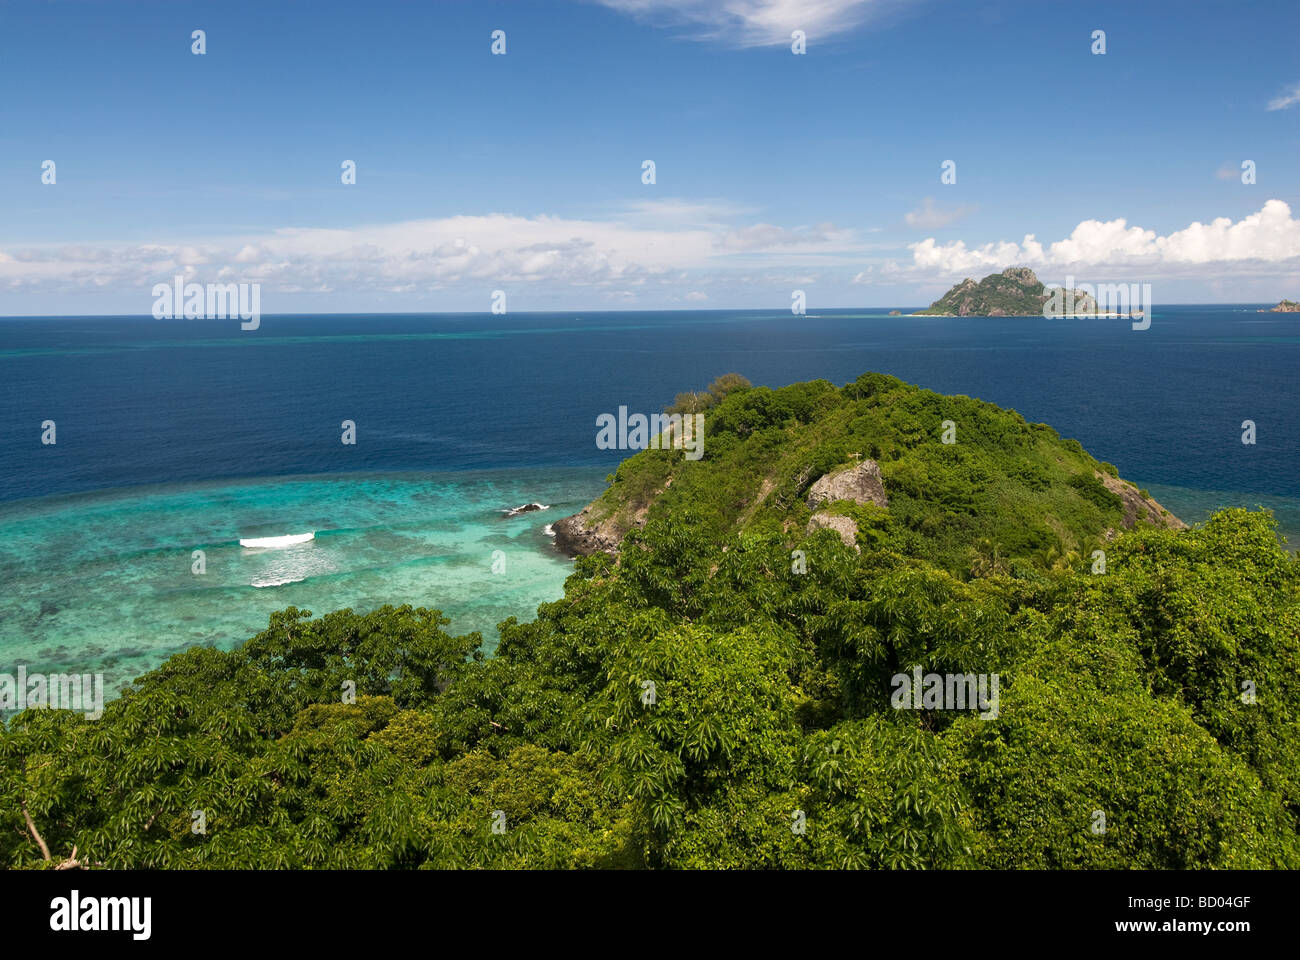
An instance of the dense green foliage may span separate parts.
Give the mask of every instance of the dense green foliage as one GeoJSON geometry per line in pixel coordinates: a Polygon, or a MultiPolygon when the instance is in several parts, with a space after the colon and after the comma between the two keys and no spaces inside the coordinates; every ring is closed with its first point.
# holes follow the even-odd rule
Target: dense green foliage
{"type": "Polygon", "coordinates": [[[1046,428],[966,398],[942,398],[871,374],[840,390],[819,381],[775,391],[738,387],[711,405],[706,458],[693,464],[668,451],[646,451],[621,466],[615,489],[673,480],[618,555],[579,559],[561,600],[541,606],[533,622],[505,621],[496,657],[477,656],[478,635],[452,636],[438,612],[403,607],[314,617],[293,608],[273,616],[266,630],[233,652],[194,648],[141,678],[98,719],[34,709],[12,718],[0,738],[0,863],[37,867],[69,856],[114,867],[1146,867],[1300,867],[1300,579],[1267,514],[1226,510],[1191,532],[1141,526],[1106,543],[1106,573],[1049,554],[1038,530],[1083,550],[1118,513],[1090,482],[1096,461],[1046,428]],[[804,534],[801,483],[859,453],[880,458],[891,506],[858,508],[860,552],[829,531],[804,534]],[[890,677],[912,670],[1000,675],[997,717],[967,710],[895,710],[890,677]],[[1008,562],[971,566],[971,543],[982,538],[1008,562]],[[938,443],[939,419],[958,423],[957,450],[938,443]],[[55,857],[43,860],[24,811],[55,857]],[[746,497],[767,479],[771,491],[761,504],[746,497]],[[207,832],[191,829],[201,809],[207,832]]]}
{"type": "Polygon", "coordinates": [[[692,462],[673,451],[646,450],[624,461],[611,478],[611,486],[593,507],[597,516],[613,517],[624,530],[633,526],[632,517],[644,508],[650,518],[672,516],[687,510],[718,543],[737,533],[780,531],[805,526],[811,513],[803,501],[809,485],[821,475],[866,457],[879,461],[890,508],[836,506],[837,511],[853,514],[868,545],[926,559],[951,572],[962,575],[997,556],[1000,567],[1047,565],[1076,560],[1102,545],[1103,534],[1123,524],[1119,499],[1105,488],[1096,474],[1116,471],[1090,457],[1076,441],[1064,440],[1046,424],[1029,424],[1018,414],[968,397],[937,394],[880,374],[866,374],[841,389],[824,380],[778,388],[734,389],[709,409],[703,459],[692,462]],[[945,420],[953,424],[955,443],[941,443],[945,420]]]}
{"type": "Polygon", "coordinates": [[[744,377],[735,373],[729,373],[716,378],[706,391],[677,393],[673,404],[664,411],[671,414],[689,414],[706,412],[720,402],[731,392],[749,388],[753,385],[744,377]]]}

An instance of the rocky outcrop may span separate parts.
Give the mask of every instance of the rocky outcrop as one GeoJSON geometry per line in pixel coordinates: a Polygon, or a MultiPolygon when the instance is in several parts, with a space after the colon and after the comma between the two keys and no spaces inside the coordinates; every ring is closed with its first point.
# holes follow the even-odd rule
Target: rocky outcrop
{"type": "Polygon", "coordinates": [[[613,511],[599,499],[586,506],[578,513],[562,519],[551,525],[554,546],[563,553],[571,557],[590,555],[601,552],[615,556],[624,538],[631,530],[644,528],[652,502],[672,485],[673,477],[668,477],[661,488],[654,491],[646,500],[628,504],[613,511]]]}
{"type": "Polygon", "coordinates": [[[870,503],[886,508],[888,504],[878,463],[869,459],[859,464],[825,475],[816,481],[808,491],[807,506],[815,511],[825,504],[837,500],[848,500],[860,504],[870,503]]]}
{"type": "Polygon", "coordinates": [[[825,512],[815,514],[810,518],[806,531],[811,534],[821,529],[830,529],[836,531],[845,545],[852,547],[860,552],[856,542],[857,526],[854,520],[850,517],[834,515],[825,512]]]}
{"type": "Polygon", "coordinates": [[[1266,311],[1262,310],[1257,312],[1300,312],[1300,302],[1283,299],[1278,305],[1266,311]]]}
{"type": "Polygon", "coordinates": [[[588,505],[578,513],[562,519],[553,524],[554,546],[568,556],[586,556],[601,552],[615,555],[625,533],[612,519],[592,522],[592,506],[588,505]]]}
{"type": "MultiPolygon", "coordinates": [[[[824,529],[834,530],[845,544],[858,550],[856,522],[851,517],[832,514],[823,508],[839,500],[888,508],[888,501],[878,463],[868,458],[860,463],[833,471],[820,477],[808,489],[806,503],[813,513],[805,528],[809,534],[824,529]]],[[[613,511],[600,499],[575,514],[556,521],[552,526],[555,548],[569,557],[605,553],[615,557],[627,532],[644,526],[651,504],[663,490],[659,489],[644,502],[634,503],[613,511]]],[[[1143,522],[1175,530],[1186,529],[1188,525],[1130,483],[1106,473],[1096,472],[1096,476],[1121,502],[1120,528],[1128,530],[1143,522]]],[[[750,516],[774,489],[775,481],[766,477],[746,517],[750,516]]],[[[1102,535],[1108,541],[1119,533],[1111,528],[1102,535]]]]}
{"type": "Polygon", "coordinates": [[[1152,498],[1143,496],[1133,484],[1105,473],[1095,474],[1108,490],[1121,498],[1123,516],[1120,525],[1126,530],[1133,529],[1139,521],[1148,522],[1157,526],[1178,530],[1187,529],[1188,525],[1168,511],[1152,498]]]}

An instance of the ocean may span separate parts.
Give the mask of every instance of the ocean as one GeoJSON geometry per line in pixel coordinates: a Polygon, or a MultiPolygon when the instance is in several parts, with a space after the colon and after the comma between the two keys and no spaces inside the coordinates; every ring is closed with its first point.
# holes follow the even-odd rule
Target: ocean
{"type": "Polygon", "coordinates": [[[736,371],[763,386],[820,378],[840,384],[872,369],[939,391],[979,397],[1050,424],[1192,523],[1227,505],[1264,506],[1275,511],[1284,535],[1300,538],[1300,437],[1295,372],[1300,354],[1300,315],[1261,313],[1252,304],[1158,307],[1144,332],[1119,319],[890,317],[885,310],[631,312],[596,313],[266,316],[257,331],[241,331],[238,321],[73,317],[0,320],[0,671],[103,672],[110,690],[194,644],[231,648],[265,627],[269,612],[291,605],[316,611],[406,603],[442,608],[453,632],[481,631],[490,652],[504,617],[531,618],[538,603],[559,597],[571,564],[552,549],[543,527],[590,501],[625,452],[595,447],[597,415],[660,411],[678,392],[702,389],[718,374],[736,371]],[[310,532],[316,539],[282,550],[242,549],[239,538],[310,532]],[[503,510],[536,500],[550,509],[505,519],[503,510]],[[1257,443],[1241,443],[1245,420],[1254,421],[1257,443]],[[54,421],[55,444],[41,443],[46,421],[54,421]],[[349,420],[357,442],[341,442],[349,420]]]}

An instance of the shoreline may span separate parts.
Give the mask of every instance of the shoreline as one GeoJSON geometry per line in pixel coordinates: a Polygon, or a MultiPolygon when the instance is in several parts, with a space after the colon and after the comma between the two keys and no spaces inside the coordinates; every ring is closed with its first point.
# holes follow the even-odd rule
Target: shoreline
{"type": "Polygon", "coordinates": [[[899,314],[899,316],[912,317],[966,318],[1027,319],[1057,320],[1064,319],[1144,319],[1144,314],[1098,313],[1081,313],[1054,315],[1049,317],[1038,314],[970,314],[928,313],[899,314]]]}

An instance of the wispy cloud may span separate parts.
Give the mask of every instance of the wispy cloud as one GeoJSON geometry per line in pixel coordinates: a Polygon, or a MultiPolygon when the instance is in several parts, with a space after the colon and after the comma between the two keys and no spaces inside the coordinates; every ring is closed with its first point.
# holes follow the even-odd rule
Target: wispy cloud
{"type": "Polygon", "coordinates": [[[1288,108],[1300,102],[1300,83],[1294,85],[1287,91],[1270,100],[1267,106],[1267,110],[1272,111],[1280,110],[1288,108]]]}
{"type": "Polygon", "coordinates": [[[666,198],[657,200],[640,200],[628,204],[619,216],[620,221],[638,225],[670,226],[678,228],[689,226],[717,229],[739,217],[756,214],[758,209],[721,200],[703,201],[692,201],[679,198],[666,198]]]}
{"type": "Polygon", "coordinates": [[[925,197],[918,209],[908,212],[904,219],[908,226],[919,229],[939,229],[950,225],[970,214],[974,208],[967,205],[963,205],[951,208],[940,208],[935,205],[933,197],[925,197]]]}
{"type": "Polygon", "coordinates": [[[708,271],[734,271],[757,259],[777,258],[784,264],[845,262],[866,253],[855,232],[830,223],[790,228],[763,223],[732,227],[718,222],[744,208],[721,204],[674,200],[640,205],[608,219],[578,219],[550,216],[525,217],[503,214],[469,215],[348,228],[289,228],[251,236],[131,245],[70,245],[0,250],[0,290],[53,292],[93,289],[146,292],[179,273],[197,282],[261,282],[269,292],[430,291],[454,287],[489,290],[500,285],[541,283],[556,287],[626,287],[651,280],[675,282],[692,291],[689,278],[708,271]]]}
{"type": "Polygon", "coordinates": [[[854,245],[856,234],[850,230],[838,228],[833,223],[824,223],[813,226],[789,229],[765,223],[760,223],[726,233],[721,240],[722,247],[731,251],[777,251],[828,252],[854,245]]]}
{"type": "Polygon", "coordinates": [[[854,29],[889,8],[902,5],[903,0],[594,0],[603,5],[652,23],[690,28],[698,38],[718,40],[742,47],[764,46],[790,43],[793,30],[803,30],[810,41],[854,29]]]}

